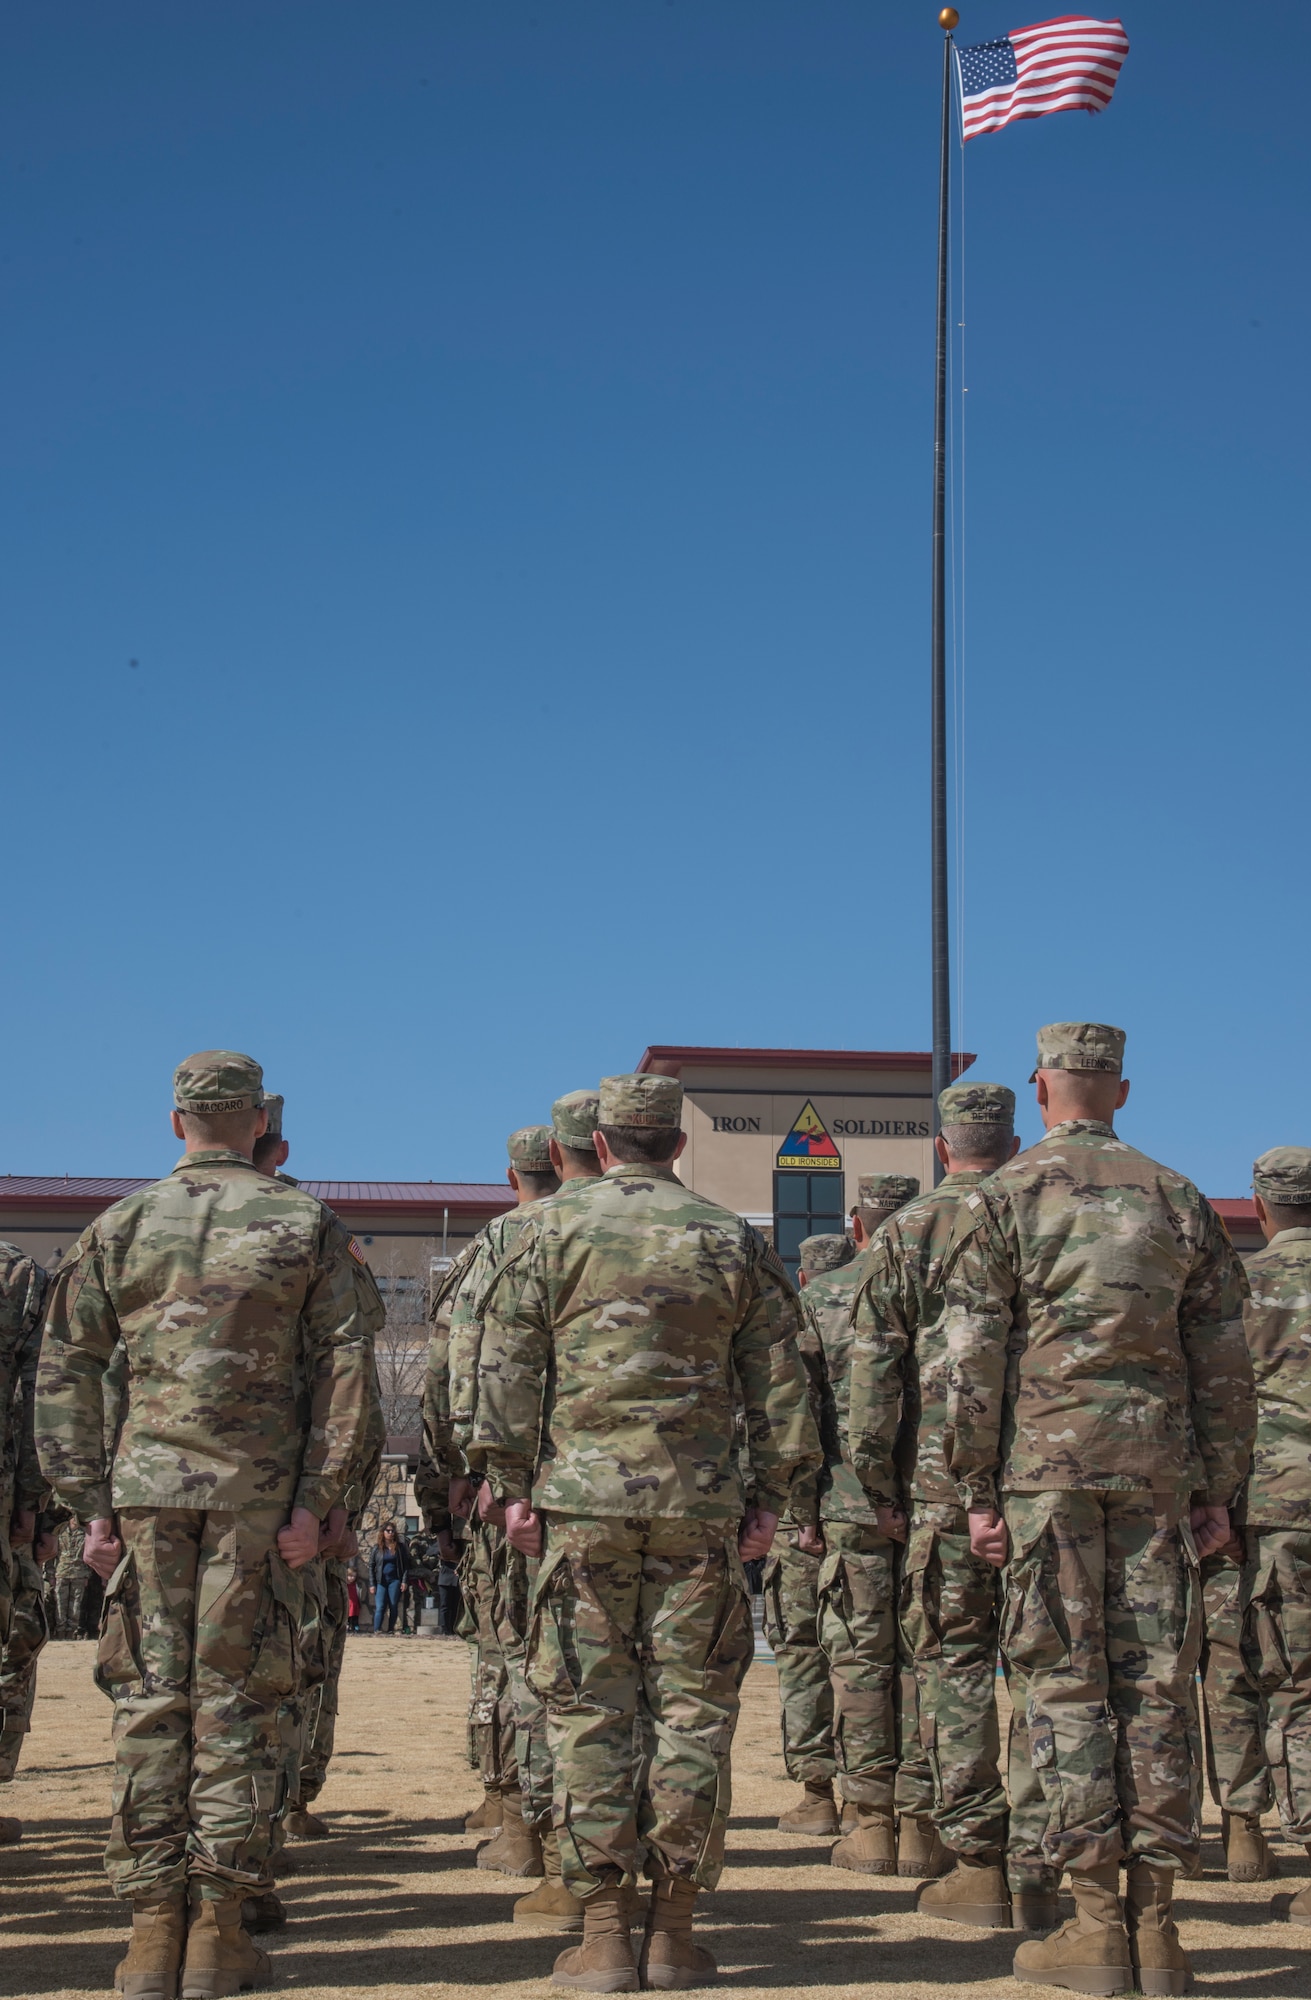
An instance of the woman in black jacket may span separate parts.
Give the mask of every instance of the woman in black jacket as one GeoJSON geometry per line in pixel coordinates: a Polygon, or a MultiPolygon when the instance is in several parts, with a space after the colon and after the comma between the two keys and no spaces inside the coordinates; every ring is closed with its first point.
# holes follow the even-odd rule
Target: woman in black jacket
{"type": "Polygon", "coordinates": [[[387,1618],[387,1632],[394,1631],[404,1581],[410,1567],[410,1553],[394,1522],[390,1520],[382,1525],[377,1543],[370,1556],[369,1573],[375,1594],[373,1628],[375,1635],[382,1631],[384,1614],[387,1618]]]}

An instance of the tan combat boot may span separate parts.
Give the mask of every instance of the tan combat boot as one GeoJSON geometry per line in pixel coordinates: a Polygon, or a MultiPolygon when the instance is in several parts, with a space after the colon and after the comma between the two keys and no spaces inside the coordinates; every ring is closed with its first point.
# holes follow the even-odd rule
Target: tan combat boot
{"type": "Polygon", "coordinates": [[[298,1806],[289,1811],[284,1818],[284,1828],[288,1838],[299,1840],[317,1840],[331,1837],[332,1829],[322,1817],[302,1806],[298,1806]]]}
{"type": "Polygon", "coordinates": [[[855,1829],[859,1822],[859,1809],[852,1800],[843,1799],[840,1823],[840,1831],[845,1834],[855,1829]]]}
{"type": "Polygon", "coordinates": [[[1010,1887],[1013,1928],[1033,1932],[1048,1932],[1054,1930],[1060,1921],[1058,1889],[1056,1885],[1034,1880],[1012,1881],[1010,1887]]]}
{"type": "Polygon", "coordinates": [[[927,1881],[917,1894],[916,1907],[918,1913],[974,1927],[1004,1929],[1012,1926],[1012,1906],[1004,1866],[999,1857],[985,1858],[957,1855],[951,1872],[940,1879],[927,1881]]]}
{"type": "Polygon", "coordinates": [[[795,1832],[819,1837],[835,1835],[840,1831],[832,1779],[806,1782],[801,1800],[795,1808],[779,1816],[776,1829],[781,1832],[795,1832]]]}
{"type": "Polygon", "coordinates": [[[535,1830],[524,1821],[522,1793],[515,1787],[502,1792],[502,1822],[494,1838],[477,1851],[476,1867],[517,1877],[541,1877],[545,1872],[540,1838],[535,1830]]]}
{"type": "Polygon", "coordinates": [[[1133,1860],[1128,1870],[1125,1909],[1132,1962],[1138,1988],[1146,1996],[1183,1995],[1192,1990],[1191,1968],[1182,1947],[1172,1914],[1174,1871],[1133,1860]]]}
{"type": "Polygon", "coordinates": [[[541,1842],[545,1879],[537,1888],[515,1901],[511,1917],[514,1923],[563,1931],[581,1930],[583,1926],[583,1904],[565,1885],[562,1879],[558,1839],[553,1829],[542,1833],[541,1842]]]}
{"type": "Polygon", "coordinates": [[[1222,1816],[1222,1840],[1225,1852],[1228,1878],[1231,1883],[1242,1883],[1271,1879],[1279,1874],[1278,1865],[1269,1847],[1261,1826],[1260,1815],[1232,1815],[1225,1812],[1222,1816]]]}
{"type": "Polygon", "coordinates": [[[241,1920],[245,1929],[253,1935],[285,1927],[287,1919],[285,1906],[272,1888],[265,1888],[243,1898],[241,1906],[241,1920]]]}
{"type": "Polygon", "coordinates": [[[502,1820],[502,1803],[499,1790],[489,1787],[484,1792],[482,1803],[465,1817],[464,1832],[477,1832],[494,1830],[500,1827],[502,1820]]]}
{"type": "Polygon", "coordinates": [[[185,1891],[180,1890],[158,1901],[133,1903],[132,1936],[127,1954],[115,1969],[114,1987],[129,2000],[176,2000],[178,1981],[187,1935],[185,1891]]]}
{"type": "Polygon", "coordinates": [[[552,1984],[603,1993],[639,1990],[639,1974],[629,1929],[628,1903],[619,1884],[607,1884],[583,1901],[583,1943],[564,1952],[556,1959],[552,1974],[552,1984]]]}
{"type": "Polygon", "coordinates": [[[890,1810],[858,1804],[856,1823],[852,1831],[839,1840],[829,1854],[832,1865],[854,1871],[876,1875],[893,1875],[897,1869],[895,1822],[890,1810]]]}
{"type": "Polygon", "coordinates": [[[696,1885],[684,1879],[667,1877],[654,1881],[640,1961],[641,1980],[645,1989],[687,1989],[714,1983],[718,1970],[713,1954],[693,1941],[691,1933],[694,1906],[698,1892],[696,1885]]]}
{"type": "Polygon", "coordinates": [[[1022,1944],[1014,1956],[1014,1977],[1097,1996],[1112,1996],[1130,1992],[1133,1981],[1129,1942],[1118,1894],[1118,1864],[1108,1863],[1095,1870],[1072,1873],[1071,1882],[1077,1915],[1047,1937],[1022,1944]]]}
{"type": "Polygon", "coordinates": [[[897,1872],[900,1877],[921,1880],[942,1876],[951,1867],[953,1857],[943,1846],[931,1818],[903,1815],[898,1822],[897,1837],[897,1872]]]}
{"type": "Polygon", "coordinates": [[[202,1897],[193,1900],[181,1981],[182,2000],[220,2000],[267,1983],[272,1969],[267,1955],[253,1943],[241,1923],[242,1897],[238,1894],[215,1901],[202,1897]]]}
{"type": "MultiPolygon", "coordinates": [[[[1283,1898],[1273,1899],[1271,1910],[1271,1920],[1283,1919],[1300,1926],[1311,1928],[1311,1885],[1291,1897],[1285,1904],[1283,1898]]],[[[1307,1853],[1311,1858],[1311,1844],[1307,1845],[1307,1853]]]]}

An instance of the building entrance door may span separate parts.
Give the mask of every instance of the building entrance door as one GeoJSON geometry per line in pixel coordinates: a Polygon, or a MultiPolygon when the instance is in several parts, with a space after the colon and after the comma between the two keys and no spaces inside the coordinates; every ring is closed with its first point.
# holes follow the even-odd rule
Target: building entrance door
{"type": "Polygon", "coordinates": [[[845,1229],[844,1176],[841,1171],[777,1170],[774,1174],[774,1222],[775,1246],[793,1281],[797,1280],[800,1244],[808,1236],[820,1234],[843,1234],[845,1229]]]}

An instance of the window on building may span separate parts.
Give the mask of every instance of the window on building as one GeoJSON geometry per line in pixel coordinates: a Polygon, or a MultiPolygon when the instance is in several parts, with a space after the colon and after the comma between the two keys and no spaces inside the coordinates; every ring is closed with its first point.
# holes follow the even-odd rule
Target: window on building
{"type": "Polygon", "coordinates": [[[798,1274],[800,1245],[805,1238],[819,1234],[842,1234],[845,1229],[844,1176],[840,1171],[795,1171],[775,1171],[774,1178],[774,1219],[775,1247],[795,1283],[798,1274]]]}

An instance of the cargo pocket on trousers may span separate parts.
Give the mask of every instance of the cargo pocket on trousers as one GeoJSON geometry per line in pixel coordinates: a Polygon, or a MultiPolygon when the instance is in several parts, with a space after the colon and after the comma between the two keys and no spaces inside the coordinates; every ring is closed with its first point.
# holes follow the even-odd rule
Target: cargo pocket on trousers
{"type": "Polygon", "coordinates": [[[124,1556],[106,1584],[100,1619],[97,1651],[93,1674],[95,1684],[112,1699],[125,1699],[144,1690],[145,1668],[141,1650],[141,1624],[139,1591],[134,1558],[130,1552],[124,1556]]]}
{"type": "Polygon", "coordinates": [[[304,1594],[302,1583],[274,1549],[266,1557],[265,1579],[252,1637],[251,1665],[242,1690],[247,1699],[261,1706],[280,1703],[296,1693],[300,1682],[300,1627],[303,1616],[304,1594]]]}
{"type": "Polygon", "coordinates": [[[558,1546],[544,1555],[533,1588],[529,1605],[524,1671],[527,1684],[548,1709],[565,1710],[575,1705],[583,1681],[577,1650],[573,1594],[566,1547],[558,1546]]]}
{"type": "Polygon", "coordinates": [[[725,1571],[722,1587],[722,1598],[705,1661],[704,1684],[708,1687],[728,1674],[740,1681],[753,1649],[750,1591],[736,1541],[730,1539],[724,1543],[725,1571]]]}
{"type": "Polygon", "coordinates": [[[1069,1630],[1053,1564],[1048,1560],[1049,1532],[1045,1524],[1040,1536],[1032,1545],[1020,1549],[1007,1568],[1000,1640],[1003,1656],[1026,1674],[1056,1669],[1068,1662],[1070,1651],[1069,1630]]]}
{"type": "Polygon", "coordinates": [[[937,1571],[941,1568],[933,1562],[937,1541],[937,1530],[930,1525],[913,1529],[907,1543],[900,1588],[899,1619],[905,1647],[915,1656],[938,1656],[941,1651],[941,1628],[937,1571]]]}

